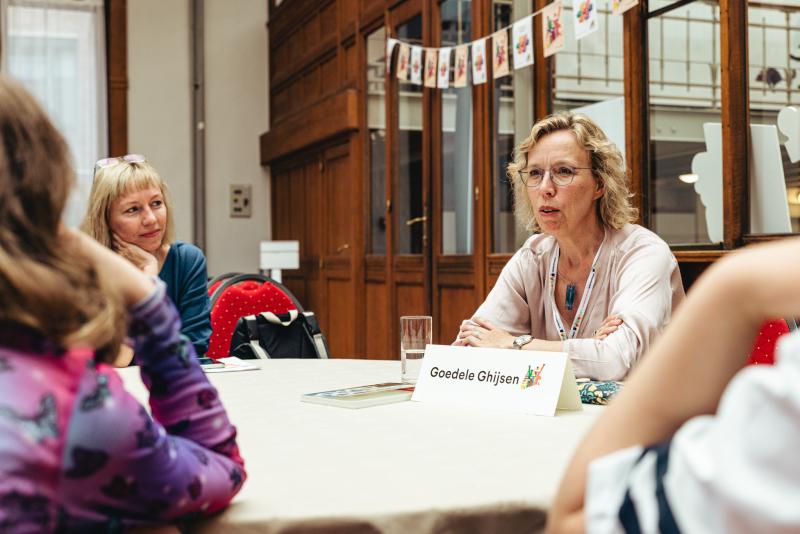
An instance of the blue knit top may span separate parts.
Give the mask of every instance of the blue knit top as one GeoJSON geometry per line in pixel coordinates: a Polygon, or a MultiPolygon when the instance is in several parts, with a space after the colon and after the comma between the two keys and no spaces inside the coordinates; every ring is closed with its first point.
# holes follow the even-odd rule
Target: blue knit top
{"type": "Polygon", "coordinates": [[[182,326],[181,331],[193,344],[198,355],[206,354],[211,333],[210,302],[207,290],[207,270],[205,258],[201,250],[192,244],[177,241],[172,243],[159,275],[160,279],[166,283],[168,296],[175,305],[179,312],[182,326]]]}

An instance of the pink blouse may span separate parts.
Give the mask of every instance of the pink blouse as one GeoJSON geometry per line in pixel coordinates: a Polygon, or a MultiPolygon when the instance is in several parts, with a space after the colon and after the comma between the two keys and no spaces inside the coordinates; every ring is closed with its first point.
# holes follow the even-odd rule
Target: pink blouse
{"type": "MultiPolygon", "coordinates": [[[[587,377],[598,380],[618,380],[624,378],[669,321],[673,310],[685,296],[677,262],[668,245],[654,233],[640,226],[629,224],[619,230],[608,229],[597,261],[595,282],[585,314],[574,339],[564,340],[562,349],[570,358],[576,377],[587,377]],[[609,315],[618,315],[624,322],[616,332],[601,340],[592,339],[593,333],[609,315]]],[[[485,318],[513,335],[530,334],[536,338],[554,341],[561,339],[553,316],[555,305],[546,285],[551,262],[556,246],[556,238],[547,234],[537,234],[530,237],[505,266],[495,286],[474,315],[485,318]]],[[[563,322],[567,332],[572,325],[563,322]]]]}

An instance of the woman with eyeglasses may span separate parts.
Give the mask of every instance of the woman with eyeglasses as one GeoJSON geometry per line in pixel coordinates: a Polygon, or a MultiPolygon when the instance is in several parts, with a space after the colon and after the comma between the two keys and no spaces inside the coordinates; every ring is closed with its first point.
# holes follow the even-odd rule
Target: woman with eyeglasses
{"type": "MultiPolygon", "coordinates": [[[[210,302],[207,290],[207,271],[205,257],[200,249],[191,244],[173,240],[174,234],[173,210],[166,185],[157,171],[140,155],[129,154],[121,157],[103,159],[97,162],[88,208],[82,229],[100,243],[116,251],[145,273],[160,277],[166,284],[168,296],[176,306],[181,316],[182,332],[192,342],[198,355],[206,354],[211,333],[210,302]]],[[[119,365],[127,365],[129,357],[121,356],[119,365]]]]}
{"type": "Polygon", "coordinates": [[[148,275],[83,233],[66,228],[60,220],[74,180],[67,144],[31,95],[8,78],[0,77],[0,304],[0,532],[82,532],[121,531],[131,527],[209,515],[225,507],[241,487],[246,475],[236,442],[236,432],[214,388],[195,359],[193,346],[180,336],[180,319],[160,280],[148,275]],[[125,390],[119,375],[107,364],[117,355],[123,336],[132,342],[145,386],[150,390],[150,412],[125,390]]]}
{"type": "Polygon", "coordinates": [[[631,203],[621,152],[592,120],[581,114],[565,112],[549,116],[533,126],[530,136],[518,146],[506,172],[513,185],[516,219],[534,233],[506,265],[493,289],[471,319],[463,321],[454,345],[567,352],[576,376],[599,380],[622,380],[669,320],[673,309],[685,297],[677,262],[666,243],[650,231],[633,223],[638,213],[631,203]]]}

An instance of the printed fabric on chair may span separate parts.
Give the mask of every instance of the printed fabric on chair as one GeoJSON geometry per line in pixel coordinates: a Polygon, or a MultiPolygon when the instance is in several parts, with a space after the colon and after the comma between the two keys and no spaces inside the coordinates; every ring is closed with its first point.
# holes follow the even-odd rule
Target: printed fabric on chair
{"type": "Polygon", "coordinates": [[[211,313],[212,333],[206,355],[216,359],[229,356],[230,344],[234,329],[239,318],[263,312],[270,312],[283,315],[293,309],[303,314],[302,307],[285,287],[268,277],[257,274],[241,274],[227,279],[214,290],[211,299],[211,313]]]}
{"type": "Polygon", "coordinates": [[[762,326],[757,336],[746,365],[770,365],[774,364],[776,343],[779,338],[790,331],[787,321],[783,319],[766,321],[762,326]]]}

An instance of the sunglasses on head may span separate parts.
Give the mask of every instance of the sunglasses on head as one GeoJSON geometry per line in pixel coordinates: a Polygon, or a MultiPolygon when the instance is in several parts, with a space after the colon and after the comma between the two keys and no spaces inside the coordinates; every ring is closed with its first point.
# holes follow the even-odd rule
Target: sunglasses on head
{"type": "Polygon", "coordinates": [[[123,156],[105,158],[98,160],[95,164],[95,169],[109,167],[117,164],[121,162],[134,163],[141,163],[146,162],[145,156],[138,154],[127,154],[123,156]]]}

